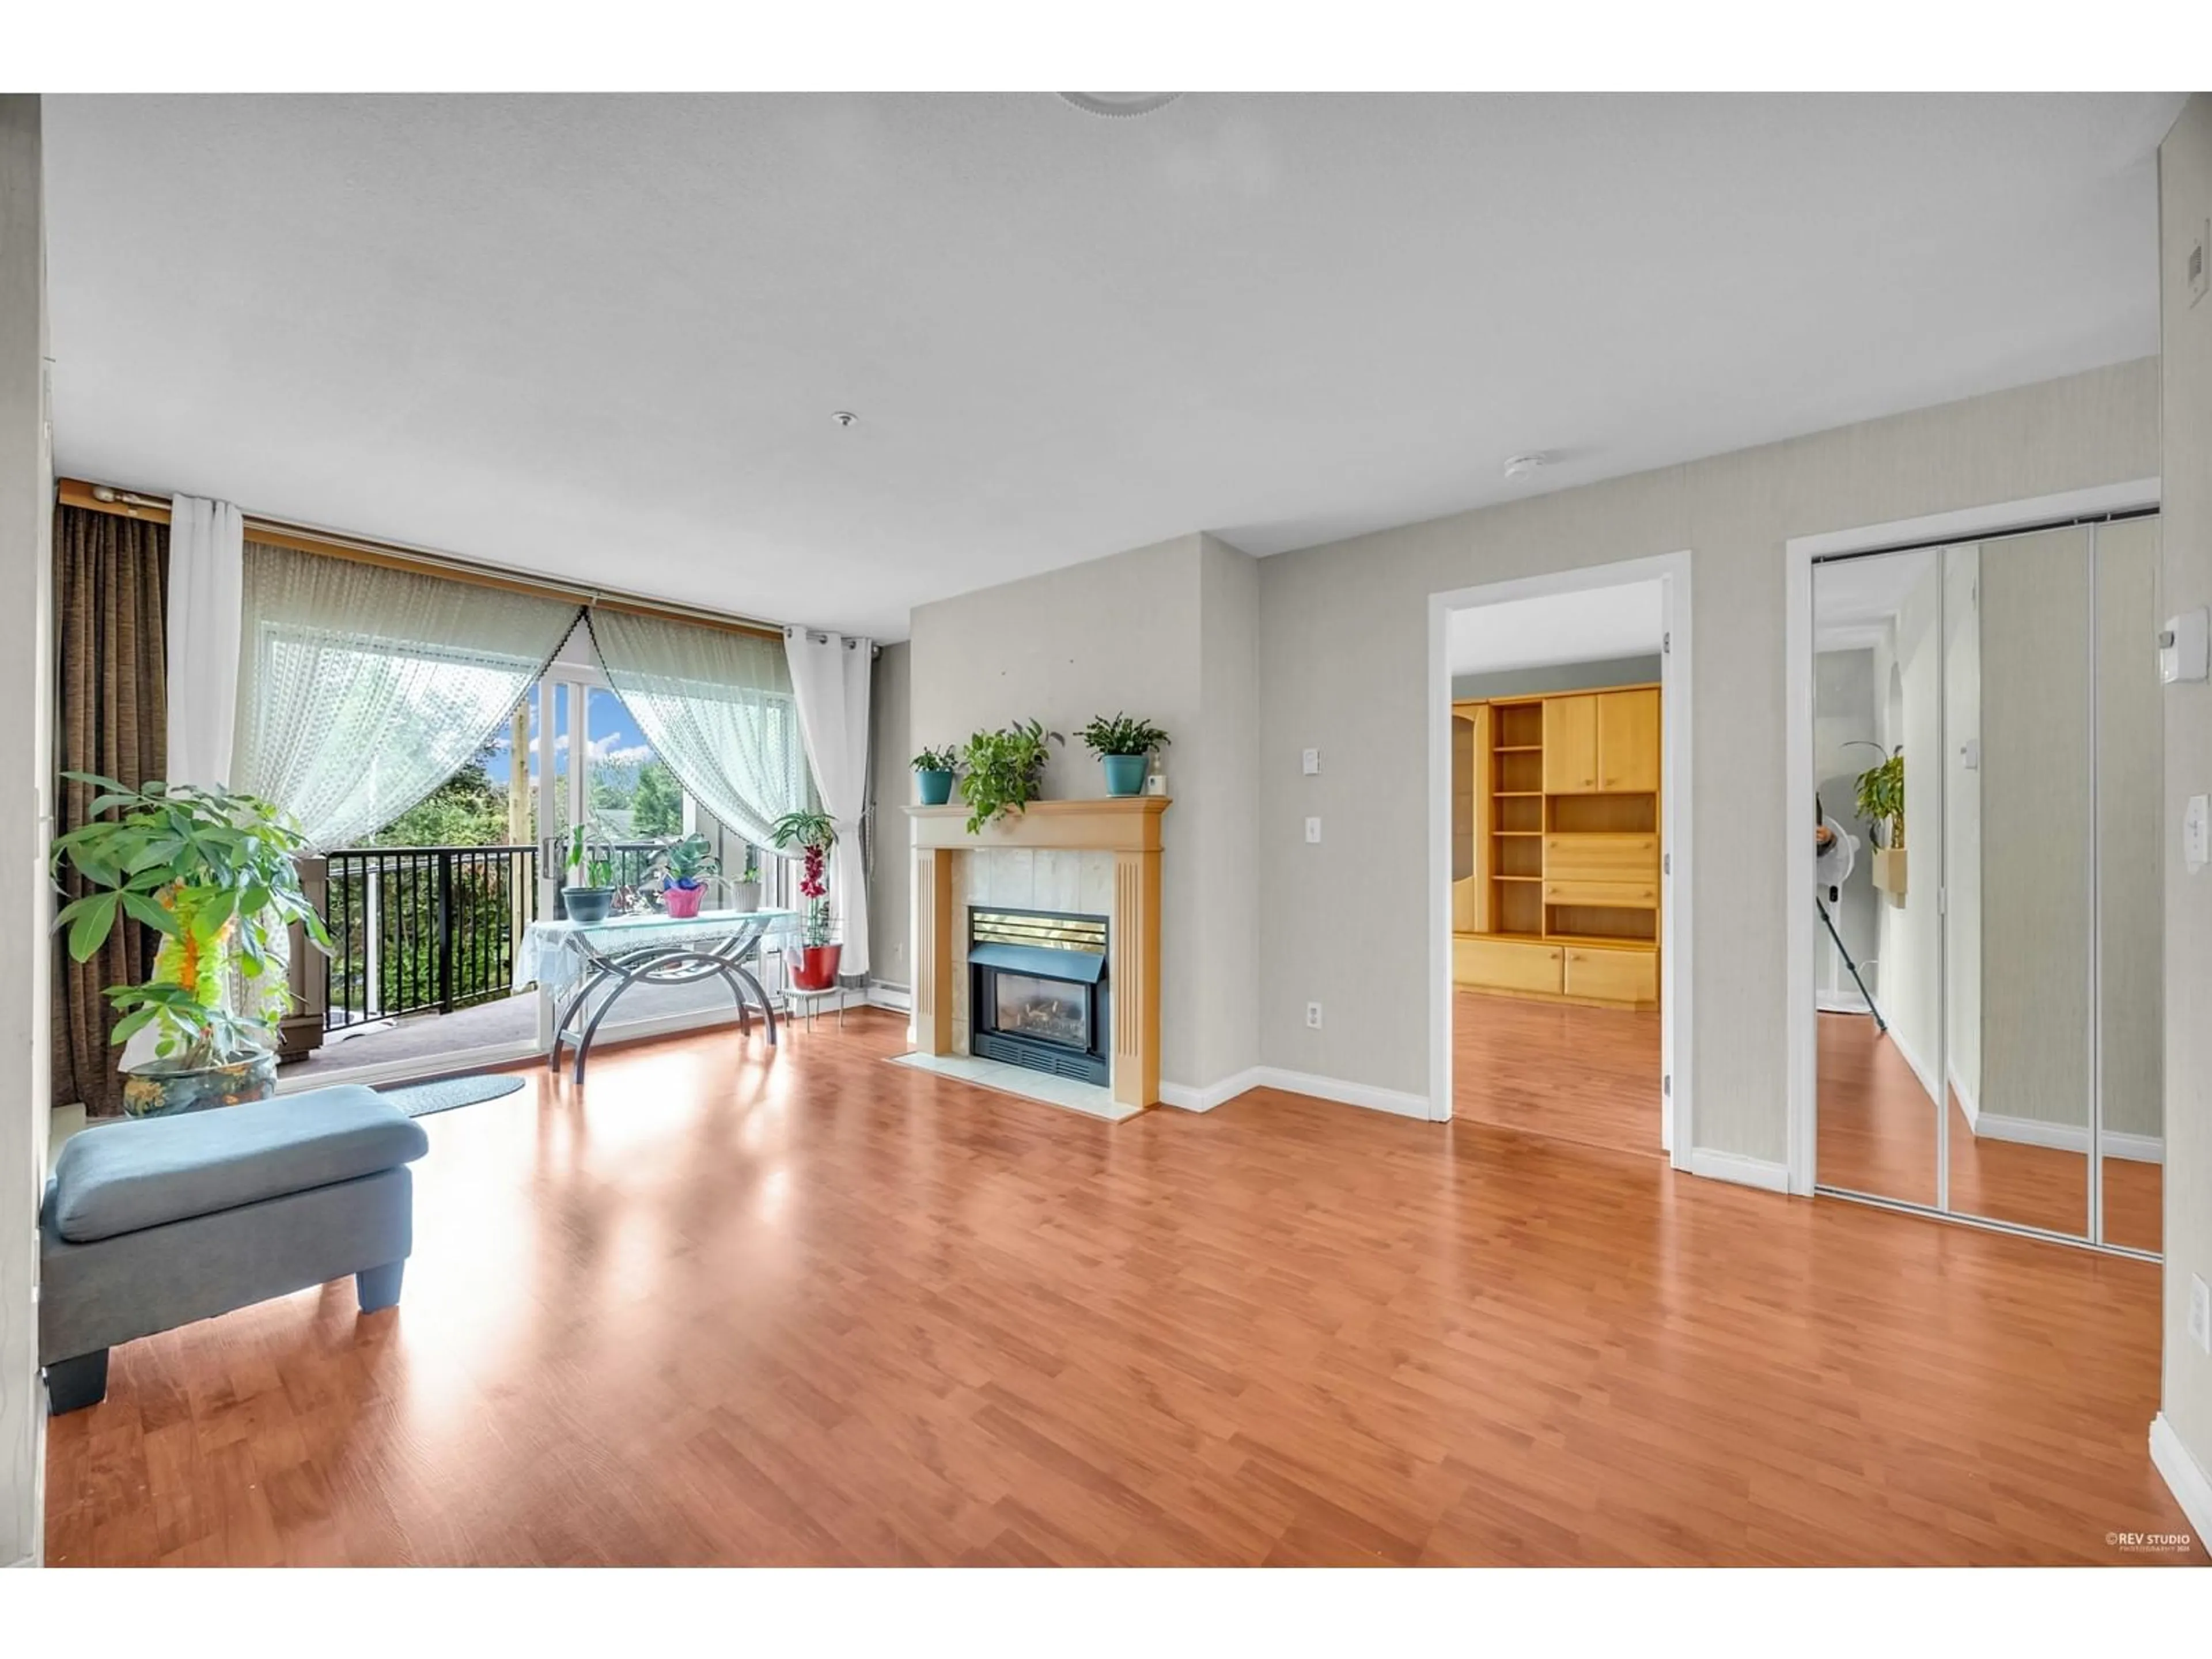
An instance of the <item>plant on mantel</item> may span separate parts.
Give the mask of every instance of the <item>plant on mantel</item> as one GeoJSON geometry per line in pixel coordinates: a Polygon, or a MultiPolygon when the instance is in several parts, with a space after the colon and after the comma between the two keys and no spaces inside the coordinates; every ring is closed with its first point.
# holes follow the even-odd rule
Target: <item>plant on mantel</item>
{"type": "Polygon", "coordinates": [[[915,774],[921,805],[939,805],[948,804],[956,774],[961,764],[960,750],[950,745],[940,747],[924,747],[909,763],[915,774]]]}
{"type": "Polygon", "coordinates": [[[1096,716],[1080,734],[1085,744],[1100,758],[1109,796],[1126,797],[1141,793],[1151,755],[1170,741],[1168,732],[1147,720],[1118,713],[1113,717],[1096,716]]]}
{"type": "Polygon", "coordinates": [[[960,757],[967,772],[957,782],[963,798],[970,809],[965,828],[973,836],[1011,812],[1020,812],[1041,794],[1042,773],[1052,744],[1065,743],[1061,734],[1046,730],[1040,721],[1016,721],[996,731],[979,731],[973,734],[960,757]]]}

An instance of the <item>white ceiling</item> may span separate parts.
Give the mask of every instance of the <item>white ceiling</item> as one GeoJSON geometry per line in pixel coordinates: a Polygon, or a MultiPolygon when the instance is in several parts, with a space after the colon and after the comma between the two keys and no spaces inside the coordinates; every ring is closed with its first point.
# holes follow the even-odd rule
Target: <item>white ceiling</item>
{"type": "Polygon", "coordinates": [[[1262,554],[1503,499],[1508,454],[1550,451],[1549,489],[2151,353],[2157,346],[2154,156],[2177,95],[1746,97],[1190,94],[1152,117],[1102,120],[1048,94],[648,97],[52,98],[46,104],[57,451],[65,473],[234,499],[252,510],[763,616],[902,635],[913,604],[1204,527],[1262,554]]]}
{"type": "Polygon", "coordinates": [[[1494,672],[1557,664],[1602,661],[1659,653],[1663,635],[1663,586],[1655,580],[1467,608],[1451,612],[1447,618],[1447,660],[1451,676],[1494,672]]]}

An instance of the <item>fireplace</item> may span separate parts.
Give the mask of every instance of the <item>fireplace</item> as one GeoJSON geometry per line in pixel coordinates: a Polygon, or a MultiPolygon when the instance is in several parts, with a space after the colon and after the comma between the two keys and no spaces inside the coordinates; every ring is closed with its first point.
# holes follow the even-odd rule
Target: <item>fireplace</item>
{"type": "Polygon", "coordinates": [[[969,911],[969,965],[971,980],[969,1049],[973,1054],[1104,1086],[1109,1080],[1107,963],[1108,922],[1104,917],[980,907],[969,911]]]}

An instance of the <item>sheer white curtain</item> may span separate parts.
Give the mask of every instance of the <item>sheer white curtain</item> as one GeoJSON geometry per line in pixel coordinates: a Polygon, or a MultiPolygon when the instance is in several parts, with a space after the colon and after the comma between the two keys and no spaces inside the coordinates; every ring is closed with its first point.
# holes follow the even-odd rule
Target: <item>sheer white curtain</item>
{"type": "Polygon", "coordinates": [[[575,605],[475,584],[250,543],[245,547],[244,601],[233,775],[236,788],[266,798],[297,817],[314,850],[327,851],[370,834],[421,800],[490,740],[576,622],[575,605]]]}
{"type": "Polygon", "coordinates": [[[720,822],[765,848],[776,818],[807,806],[811,798],[805,753],[783,648],[777,641],[729,629],[597,607],[587,613],[593,641],[610,682],[649,743],[689,793],[720,822]]]}
{"type": "Polygon", "coordinates": [[[869,775],[870,698],[872,643],[866,639],[814,633],[787,628],[785,643],[800,726],[820,799],[837,832],[829,872],[832,910],[843,918],[841,974],[864,975],[869,968],[867,896],[862,828],[869,775]]]}
{"type": "Polygon", "coordinates": [[[235,504],[179,495],[173,499],[165,623],[167,674],[166,781],[220,788],[229,785],[233,763],[241,623],[243,516],[235,504]]]}

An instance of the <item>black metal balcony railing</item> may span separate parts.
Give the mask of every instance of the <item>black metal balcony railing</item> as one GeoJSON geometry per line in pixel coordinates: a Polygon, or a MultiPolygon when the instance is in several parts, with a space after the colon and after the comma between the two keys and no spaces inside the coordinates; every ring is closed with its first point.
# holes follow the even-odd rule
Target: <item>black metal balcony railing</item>
{"type": "MultiPolygon", "coordinates": [[[[326,965],[325,1030],[337,1030],[380,1019],[431,1012],[447,1012],[506,997],[512,993],[515,958],[525,929],[539,916],[538,848],[517,844],[484,847],[368,848],[329,853],[323,915],[334,948],[326,965]]],[[[624,901],[646,884],[647,867],[666,842],[649,840],[618,842],[607,848],[624,901]]]]}
{"type": "Polygon", "coordinates": [[[330,853],[324,915],[334,949],[327,964],[326,1030],[337,1030],[380,1018],[430,1011],[446,1012],[509,995],[520,935],[538,915],[537,848],[526,844],[470,848],[352,848],[330,853]]]}

